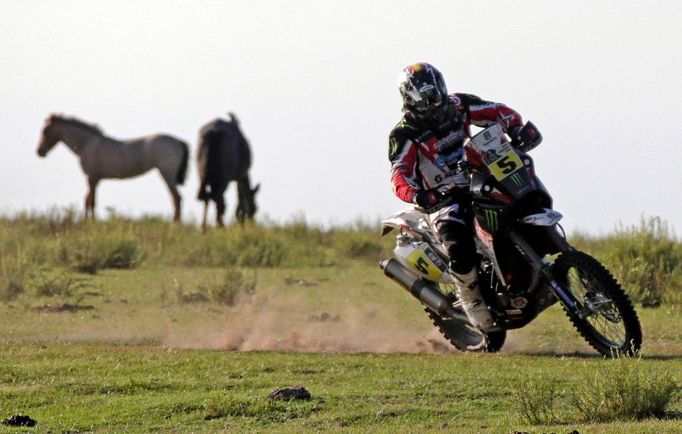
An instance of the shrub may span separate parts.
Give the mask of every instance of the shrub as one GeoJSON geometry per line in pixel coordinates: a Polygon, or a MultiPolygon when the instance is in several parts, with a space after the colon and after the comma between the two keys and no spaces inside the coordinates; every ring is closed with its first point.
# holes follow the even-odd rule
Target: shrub
{"type": "Polygon", "coordinates": [[[31,273],[31,264],[27,256],[20,251],[18,249],[15,254],[11,255],[0,252],[0,300],[4,302],[12,301],[24,292],[31,273]]]}
{"type": "Polygon", "coordinates": [[[135,240],[130,238],[109,240],[104,248],[106,250],[102,266],[106,268],[131,269],[136,267],[140,262],[144,255],[135,240]]]}
{"type": "Polygon", "coordinates": [[[614,235],[604,240],[604,257],[605,261],[618,279],[635,299],[649,305],[657,305],[663,302],[682,302],[682,243],[676,240],[674,235],[666,223],[656,216],[648,219],[642,219],[638,227],[619,228],[614,235]]]}
{"type": "Polygon", "coordinates": [[[381,244],[376,240],[361,239],[350,237],[345,245],[344,245],[342,250],[344,254],[352,258],[368,258],[377,259],[382,249],[381,244]]]}
{"type": "Polygon", "coordinates": [[[241,294],[247,295],[251,295],[255,292],[256,282],[255,270],[253,279],[247,278],[244,270],[230,267],[226,269],[222,282],[216,285],[212,285],[204,288],[205,292],[209,295],[212,300],[219,303],[229,305],[234,305],[241,294]]]}
{"type": "Polygon", "coordinates": [[[104,259],[98,249],[85,245],[78,245],[74,251],[69,256],[69,263],[74,270],[85,273],[94,274],[101,268],[104,262],[104,259]]]}
{"type": "MultiPolygon", "coordinates": [[[[308,266],[319,267],[341,264],[345,261],[358,259],[369,262],[389,256],[395,241],[393,236],[379,237],[379,223],[359,220],[354,224],[325,228],[306,222],[302,215],[285,224],[268,221],[213,229],[203,235],[194,224],[173,224],[160,217],[125,218],[113,212],[108,219],[94,222],[80,219],[74,209],[52,210],[45,213],[20,213],[12,217],[0,217],[0,254],[12,257],[19,248],[35,265],[60,266],[88,273],[94,273],[103,268],[136,268],[143,260],[154,265],[176,266],[239,267],[293,267],[308,266]]],[[[652,304],[663,303],[682,303],[682,245],[660,218],[648,218],[635,228],[621,228],[607,237],[593,238],[579,234],[570,238],[572,242],[601,259],[622,283],[634,300],[652,304]]],[[[11,282],[16,291],[21,279],[16,275],[11,282]]]]}
{"type": "Polygon", "coordinates": [[[35,291],[37,296],[52,297],[56,296],[65,297],[71,297],[80,288],[84,286],[83,281],[68,273],[63,272],[51,273],[44,273],[44,272],[39,275],[35,284],[35,291]]]}
{"type": "Polygon", "coordinates": [[[260,231],[242,230],[238,235],[230,244],[228,248],[234,249],[236,256],[236,265],[248,267],[273,267],[281,265],[287,255],[285,245],[276,238],[265,232],[260,231]]]}
{"type": "Polygon", "coordinates": [[[4,258],[0,259],[0,300],[5,302],[12,301],[25,291],[26,273],[22,268],[12,261],[4,258]]]}
{"type": "Polygon", "coordinates": [[[523,388],[515,385],[512,391],[512,401],[517,412],[523,421],[532,425],[548,424],[557,423],[558,420],[554,412],[554,407],[558,396],[556,384],[537,381],[526,383],[523,388]]]}
{"type": "Polygon", "coordinates": [[[91,227],[69,238],[59,238],[58,264],[67,266],[81,272],[92,274],[103,268],[117,268],[128,269],[136,267],[141,261],[144,256],[143,251],[139,248],[138,243],[132,235],[121,234],[116,231],[112,233],[105,231],[98,233],[96,228],[91,227]]]}
{"type": "Polygon", "coordinates": [[[609,361],[590,379],[581,383],[573,392],[572,402],[585,421],[594,422],[604,422],[614,420],[642,419],[649,417],[661,417],[664,413],[673,396],[680,391],[680,385],[665,372],[644,365],[640,359],[620,357],[609,361]]]}
{"type": "Polygon", "coordinates": [[[247,277],[247,273],[244,269],[232,267],[228,267],[225,271],[221,281],[208,284],[199,285],[196,292],[186,293],[182,285],[175,281],[175,291],[179,302],[184,303],[190,303],[214,301],[218,303],[232,306],[238,302],[240,296],[249,296],[255,294],[256,284],[256,271],[253,272],[253,278],[247,277]]]}
{"type": "Polygon", "coordinates": [[[576,422],[580,420],[593,423],[621,420],[630,420],[665,416],[666,410],[671,401],[682,389],[675,379],[670,377],[668,373],[660,369],[653,369],[640,359],[625,357],[618,357],[599,364],[594,374],[567,385],[565,389],[559,392],[556,384],[547,382],[540,378],[529,379],[520,389],[516,383],[512,386],[512,403],[522,421],[534,425],[576,422]],[[559,420],[555,412],[558,406],[561,410],[563,420],[559,420]]]}

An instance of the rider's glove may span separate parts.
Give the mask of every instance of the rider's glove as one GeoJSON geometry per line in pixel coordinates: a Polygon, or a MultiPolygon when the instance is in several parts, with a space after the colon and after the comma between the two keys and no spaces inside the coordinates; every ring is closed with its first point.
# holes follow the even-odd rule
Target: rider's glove
{"type": "Polygon", "coordinates": [[[529,121],[522,127],[510,127],[507,132],[512,140],[512,146],[523,152],[527,152],[538,146],[542,141],[542,135],[534,124],[529,121]]]}
{"type": "Polygon", "coordinates": [[[471,199],[471,193],[468,187],[456,187],[449,190],[447,194],[451,202],[460,202],[471,199]]]}
{"type": "Polygon", "coordinates": [[[417,205],[425,209],[429,209],[433,207],[439,203],[443,198],[442,193],[436,189],[425,189],[419,191],[415,194],[414,201],[417,205]]]}
{"type": "Polygon", "coordinates": [[[521,143],[522,142],[521,135],[521,131],[523,128],[523,126],[516,126],[508,128],[507,133],[511,139],[511,143],[514,148],[518,147],[521,143]]]}

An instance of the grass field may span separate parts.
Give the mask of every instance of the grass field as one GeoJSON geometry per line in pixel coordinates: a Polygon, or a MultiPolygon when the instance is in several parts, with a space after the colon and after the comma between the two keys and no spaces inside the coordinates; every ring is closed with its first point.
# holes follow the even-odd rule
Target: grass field
{"type": "MultiPolygon", "coordinates": [[[[589,357],[554,357],[513,354],[451,356],[428,354],[355,354],[170,350],[157,347],[95,344],[49,344],[6,347],[1,372],[3,387],[1,406],[3,413],[25,413],[37,420],[40,431],[181,431],[258,430],[293,431],[323,429],[416,432],[420,431],[479,432],[572,432],[680,432],[679,414],[671,413],[671,420],[620,421],[597,424],[580,422],[568,407],[557,409],[558,424],[529,426],[519,420],[512,403],[511,395],[531,380],[557,384],[559,388],[570,388],[594,376],[606,361],[589,357]],[[266,398],[275,387],[304,385],[313,396],[309,401],[273,402],[266,398]]],[[[682,375],[680,365],[664,360],[641,360],[641,369],[665,369],[673,375],[682,375]]],[[[680,410],[679,400],[674,409],[680,410]]]]}
{"type": "MultiPolygon", "coordinates": [[[[664,301],[659,308],[638,308],[645,339],[641,359],[604,361],[582,341],[556,305],[524,329],[512,331],[501,354],[466,354],[450,350],[413,297],[383,276],[375,261],[391,246],[358,228],[329,232],[300,228],[272,228],[262,237],[270,241],[270,256],[218,256],[222,245],[245,243],[257,228],[201,236],[189,228],[164,226],[147,230],[146,223],[101,223],[96,227],[78,222],[49,230],[49,223],[17,219],[0,224],[3,302],[0,306],[0,419],[23,413],[38,421],[35,432],[135,432],[296,431],[300,430],[493,432],[682,432],[682,305],[664,301]],[[645,395],[642,383],[625,381],[639,375],[656,386],[672,379],[677,388],[664,413],[655,418],[596,421],[580,411],[575,403],[604,379],[622,374],[629,395],[645,395]],[[77,267],[84,258],[59,256],[60,247],[87,240],[96,251],[98,229],[111,239],[132,241],[126,252],[138,261],[126,267],[108,267],[98,258],[91,273],[77,267]],[[306,401],[270,401],[267,395],[276,388],[303,385],[313,397],[306,401]],[[519,408],[527,397],[537,404],[553,398],[555,405],[531,424],[519,408]],[[294,258],[286,243],[293,230],[303,241],[294,258]],[[45,255],[36,253],[42,236],[45,255]],[[23,240],[12,225],[22,225],[23,240]],[[208,260],[185,253],[213,255],[208,260]],[[22,275],[18,264],[29,271],[22,275]]],[[[0,426],[6,433],[32,429],[0,426]]]]}

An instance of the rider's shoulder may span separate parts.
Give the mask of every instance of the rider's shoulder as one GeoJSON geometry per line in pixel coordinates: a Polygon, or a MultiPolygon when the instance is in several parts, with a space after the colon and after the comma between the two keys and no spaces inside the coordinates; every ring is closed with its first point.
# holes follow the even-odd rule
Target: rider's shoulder
{"type": "Polygon", "coordinates": [[[416,137],[420,133],[420,129],[404,115],[400,120],[394,127],[391,131],[389,137],[395,139],[403,141],[416,137]]]}
{"type": "Polygon", "coordinates": [[[482,103],[485,101],[476,95],[467,93],[454,93],[449,95],[450,99],[458,106],[468,106],[482,103]]]}
{"type": "Polygon", "coordinates": [[[414,141],[416,137],[420,134],[420,130],[407,119],[403,117],[392,130],[389,135],[389,160],[393,161],[395,159],[402,153],[403,153],[408,143],[414,141]]]}

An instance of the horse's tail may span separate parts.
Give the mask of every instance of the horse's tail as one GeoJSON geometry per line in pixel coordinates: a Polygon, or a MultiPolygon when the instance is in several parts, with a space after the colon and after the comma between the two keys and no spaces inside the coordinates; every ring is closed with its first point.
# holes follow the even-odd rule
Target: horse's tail
{"type": "Polygon", "coordinates": [[[222,137],[222,132],[212,127],[201,136],[199,150],[197,155],[200,175],[200,185],[197,197],[199,201],[209,201],[212,197],[212,192],[216,187],[214,184],[220,171],[219,158],[220,160],[220,148],[222,137]]]}
{"type": "Polygon", "coordinates": [[[181,141],[183,155],[182,153],[182,160],[177,173],[176,179],[176,183],[180,185],[184,183],[188,166],[189,151],[189,147],[186,143],[181,141]]]}

